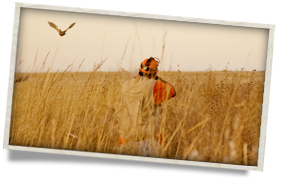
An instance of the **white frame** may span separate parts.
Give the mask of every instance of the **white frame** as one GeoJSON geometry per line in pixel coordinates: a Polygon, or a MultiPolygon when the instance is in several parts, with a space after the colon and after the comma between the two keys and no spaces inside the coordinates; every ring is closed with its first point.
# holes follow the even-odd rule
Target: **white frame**
{"type": "Polygon", "coordinates": [[[250,170],[263,171],[263,166],[266,136],[266,130],[268,114],[269,98],[270,93],[271,73],[273,51],[274,33],[275,25],[238,22],[192,18],[172,16],[135,13],[124,12],[104,10],[98,10],[81,8],[77,8],[54,6],[30,4],[16,3],[15,6],[15,12],[11,58],[7,104],[5,126],[4,149],[26,151],[50,153],[73,155],[108,158],[130,160],[154,162],[175,164],[188,165],[211,167],[244,170],[250,170]],[[9,140],[13,94],[14,79],[17,51],[17,43],[18,37],[20,12],[21,8],[26,8],[50,10],[68,11],[73,12],[87,13],[111,15],[115,15],[133,17],[151,18],[158,19],[192,22],[225,25],[269,29],[269,34],[267,55],[265,76],[262,114],[259,143],[258,162],[258,166],[245,166],[241,165],[225,164],[204,162],[181,160],[158,158],[122,155],[103,153],[86,152],[54,149],[17,146],[9,145],[9,140]]]}

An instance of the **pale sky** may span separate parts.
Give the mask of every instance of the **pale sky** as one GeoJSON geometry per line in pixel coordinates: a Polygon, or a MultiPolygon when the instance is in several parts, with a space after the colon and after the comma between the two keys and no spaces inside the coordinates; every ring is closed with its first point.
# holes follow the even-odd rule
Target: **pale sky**
{"type": "Polygon", "coordinates": [[[175,71],[205,71],[210,67],[214,70],[224,70],[226,65],[231,70],[241,70],[242,67],[246,70],[252,70],[265,71],[266,65],[268,37],[268,30],[264,29],[217,25],[176,21],[171,21],[152,19],[105,15],[82,13],[76,13],[22,8],[21,10],[18,43],[18,52],[17,61],[24,60],[24,64],[17,68],[17,71],[26,72],[30,72],[33,68],[35,57],[37,51],[36,68],[40,68],[48,52],[50,51],[44,69],[38,69],[38,73],[44,71],[52,65],[51,71],[64,71],[68,65],[73,64],[75,71],[83,59],[85,60],[80,71],[91,71],[95,63],[99,63],[106,58],[108,58],[98,71],[118,71],[122,68],[132,71],[137,71],[141,62],[145,59],[151,56],[161,58],[161,63],[158,70],[175,71]],[[76,23],[72,28],[67,31],[65,36],[61,37],[56,30],[49,26],[48,21],[55,23],[60,29],[64,30],[75,21],[76,23]],[[165,34],[165,51],[162,58],[163,39],[165,34]],[[121,64],[121,60],[128,40],[128,44],[127,49],[121,64]]]}

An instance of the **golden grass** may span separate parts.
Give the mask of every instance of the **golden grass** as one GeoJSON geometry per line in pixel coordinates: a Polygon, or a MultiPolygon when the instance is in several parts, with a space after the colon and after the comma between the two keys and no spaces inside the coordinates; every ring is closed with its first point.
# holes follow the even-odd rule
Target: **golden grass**
{"type": "MultiPolygon", "coordinates": [[[[172,84],[175,88],[177,93],[176,97],[167,101],[163,105],[162,119],[161,123],[163,140],[162,147],[163,153],[161,157],[173,159],[185,159],[202,161],[257,166],[257,161],[263,98],[264,72],[251,72],[241,71],[237,72],[227,71],[209,71],[207,72],[159,72],[159,76],[172,84]]],[[[51,148],[109,153],[119,153],[117,128],[110,120],[113,116],[120,99],[120,88],[129,75],[125,72],[95,72],[88,73],[79,72],[45,73],[33,73],[29,74],[21,73],[16,74],[16,79],[26,75],[30,77],[25,81],[15,83],[14,88],[11,122],[10,145],[51,148]]]]}

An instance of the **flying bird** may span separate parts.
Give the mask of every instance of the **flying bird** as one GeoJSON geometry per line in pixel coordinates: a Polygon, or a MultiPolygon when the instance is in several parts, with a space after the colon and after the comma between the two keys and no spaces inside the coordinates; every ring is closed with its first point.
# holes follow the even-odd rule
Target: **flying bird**
{"type": "Polygon", "coordinates": [[[64,36],[65,35],[67,30],[71,28],[75,25],[75,22],[70,25],[65,31],[60,30],[62,29],[58,29],[58,27],[53,23],[48,21],[48,24],[53,28],[58,31],[58,32],[60,36],[64,36]]]}

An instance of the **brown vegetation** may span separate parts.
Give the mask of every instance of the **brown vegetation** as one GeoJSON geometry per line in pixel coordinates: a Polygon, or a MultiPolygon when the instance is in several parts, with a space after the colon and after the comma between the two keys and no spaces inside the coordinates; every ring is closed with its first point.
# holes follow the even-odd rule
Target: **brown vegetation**
{"type": "MultiPolygon", "coordinates": [[[[251,72],[241,71],[237,72],[229,71],[208,71],[206,72],[159,72],[158,76],[169,82],[175,87],[177,94],[175,98],[169,100],[163,104],[163,111],[161,124],[163,140],[161,157],[173,159],[184,159],[201,161],[247,165],[257,165],[259,139],[262,109],[264,80],[264,72],[255,71],[251,72]]],[[[118,134],[114,125],[109,120],[113,115],[119,102],[121,85],[129,78],[126,72],[95,72],[88,73],[78,72],[15,74],[17,79],[23,76],[29,76],[28,80],[14,84],[14,89],[11,122],[10,145],[51,148],[73,150],[110,153],[118,153],[118,134]]]]}

